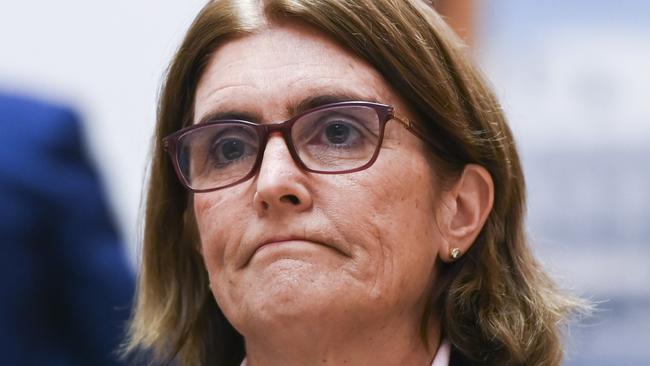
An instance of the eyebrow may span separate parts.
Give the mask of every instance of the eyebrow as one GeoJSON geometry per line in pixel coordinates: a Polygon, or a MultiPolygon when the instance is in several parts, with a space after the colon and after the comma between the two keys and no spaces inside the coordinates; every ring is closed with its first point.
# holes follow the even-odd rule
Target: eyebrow
{"type": "Polygon", "coordinates": [[[354,93],[342,92],[337,93],[329,93],[310,96],[302,100],[298,103],[294,105],[290,105],[287,109],[288,115],[293,116],[310,109],[316,108],[325,105],[335,103],[351,101],[358,101],[377,102],[376,98],[365,97],[354,93]]]}
{"type": "MultiPolygon", "coordinates": [[[[309,96],[303,99],[299,102],[295,104],[288,104],[287,111],[289,116],[294,116],[310,109],[313,109],[325,105],[335,103],[351,101],[363,101],[379,103],[376,98],[369,97],[365,97],[355,93],[345,92],[334,92],[330,93],[309,96]]],[[[258,113],[241,110],[217,110],[208,113],[200,119],[199,124],[220,120],[241,120],[259,123],[264,118],[258,113]]]]}
{"type": "Polygon", "coordinates": [[[257,122],[261,120],[261,116],[255,113],[248,112],[244,111],[230,110],[223,110],[221,111],[213,111],[208,113],[201,118],[197,124],[202,124],[215,121],[224,120],[241,120],[253,122],[257,122]]]}

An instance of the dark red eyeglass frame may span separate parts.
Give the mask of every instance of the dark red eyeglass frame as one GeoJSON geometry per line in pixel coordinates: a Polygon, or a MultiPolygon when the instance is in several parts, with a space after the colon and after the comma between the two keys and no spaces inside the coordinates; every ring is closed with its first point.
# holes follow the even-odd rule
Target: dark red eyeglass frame
{"type": "Polygon", "coordinates": [[[290,119],[283,122],[268,124],[261,124],[243,120],[232,119],[210,121],[190,126],[175,132],[163,138],[163,148],[170,156],[177,176],[183,185],[189,190],[195,193],[209,192],[234,186],[251,178],[259,171],[269,135],[275,132],[280,132],[288,148],[290,155],[299,168],[305,171],[320,174],[343,174],[356,172],[366,169],[375,163],[381,148],[386,123],[392,119],[396,120],[417,136],[422,138],[409,120],[396,117],[392,106],[379,103],[360,101],[347,101],[328,104],[301,112],[290,119]],[[352,169],[336,171],[325,171],[308,168],[301,160],[295,148],[291,135],[291,130],[295,122],[304,116],[322,110],[345,106],[354,106],[372,108],[377,114],[380,125],[379,136],[376,148],[370,160],[362,166],[352,169]],[[191,132],[218,124],[226,123],[234,123],[246,125],[256,130],[259,138],[259,147],[256,159],[249,173],[240,179],[224,186],[206,189],[193,189],[182,172],[178,159],[178,149],[179,143],[184,136],[191,132]]]}

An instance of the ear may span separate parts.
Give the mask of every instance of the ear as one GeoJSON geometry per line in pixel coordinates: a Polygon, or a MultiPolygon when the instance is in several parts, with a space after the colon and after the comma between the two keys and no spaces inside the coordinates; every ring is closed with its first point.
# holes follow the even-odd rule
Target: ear
{"type": "Polygon", "coordinates": [[[494,195],[494,186],[492,178],[486,168],[476,164],[467,164],[461,175],[451,189],[442,193],[441,209],[438,216],[438,224],[443,240],[439,254],[440,258],[445,262],[453,262],[468,251],[483,227],[493,205],[494,195]],[[459,257],[453,258],[452,251],[456,251],[459,257]]]}

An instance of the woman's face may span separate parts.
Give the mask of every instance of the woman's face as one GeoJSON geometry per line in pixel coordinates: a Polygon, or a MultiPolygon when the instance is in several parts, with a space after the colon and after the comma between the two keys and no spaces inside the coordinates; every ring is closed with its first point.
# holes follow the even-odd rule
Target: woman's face
{"type": "MultiPolygon", "coordinates": [[[[441,240],[434,217],[438,199],[434,177],[423,143],[395,120],[387,123],[381,151],[375,163],[368,169],[351,174],[328,175],[303,172],[294,162],[281,135],[270,135],[259,173],[253,178],[230,188],[194,195],[194,210],[201,238],[201,251],[210,278],[212,291],[225,315],[244,336],[279,327],[316,323],[343,331],[351,327],[385,327],[396,322],[417,327],[428,294],[435,281],[435,266],[441,240]]],[[[409,116],[409,111],[376,70],[324,36],[304,26],[283,25],[228,42],[214,53],[196,91],[195,122],[210,114],[220,112],[254,116],[262,123],[274,123],[291,118],[291,111],[304,100],[323,95],[340,95],[359,100],[374,100],[394,106],[398,114],[409,116]]]]}

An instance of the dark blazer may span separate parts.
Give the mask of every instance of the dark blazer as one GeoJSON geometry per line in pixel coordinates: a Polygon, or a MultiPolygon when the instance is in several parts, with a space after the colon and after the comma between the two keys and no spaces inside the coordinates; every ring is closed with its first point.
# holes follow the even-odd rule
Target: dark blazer
{"type": "Polygon", "coordinates": [[[83,148],[78,117],[67,108],[17,96],[0,94],[0,365],[118,365],[113,353],[122,338],[124,324],[129,314],[134,288],[134,281],[125,257],[98,178],[83,148]]]}
{"type": "Polygon", "coordinates": [[[473,365],[466,360],[462,357],[462,356],[458,351],[457,349],[452,346],[450,354],[449,366],[470,366],[473,365]]]}

